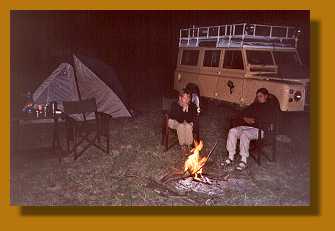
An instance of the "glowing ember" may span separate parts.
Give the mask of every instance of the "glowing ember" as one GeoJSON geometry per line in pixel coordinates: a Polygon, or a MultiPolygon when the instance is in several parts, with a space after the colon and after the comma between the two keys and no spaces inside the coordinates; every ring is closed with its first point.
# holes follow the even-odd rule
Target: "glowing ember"
{"type": "Polygon", "coordinates": [[[200,158],[200,152],[203,147],[203,142],[201,139],[199,143],[198,144],[195,140],[194,142],[195,146],[191,151],[192,154],[189,156],[185,162],[184,166],[184,170],[185,172],[189,172],[193,177],[193,179],[201,181],[203,181],[202,170],[203,165],[204,165],[207,160],[207,157],[204,157],[200,158]]]}

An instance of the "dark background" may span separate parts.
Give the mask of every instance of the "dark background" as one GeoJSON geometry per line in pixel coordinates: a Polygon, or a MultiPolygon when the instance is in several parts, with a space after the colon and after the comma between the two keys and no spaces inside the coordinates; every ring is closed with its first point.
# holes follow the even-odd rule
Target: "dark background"
{"type": "Polygon", "coordinates": [[[80,54],[100,59],[114,67],[131,101],[142,97],[156,97],[161,95],[173,86],[173,75],[177,60],[179,29],[184,27],[218,25],[243,22],[265,24],[299,26],[303,31],[299,45],[299,52],[304,63],[309,67],[309,11],[11,11],[11,78],[12,102],[18,102],[27,91],[34,91],[51,72],[62,62],[72,62],[72,53],[80,54]]]}

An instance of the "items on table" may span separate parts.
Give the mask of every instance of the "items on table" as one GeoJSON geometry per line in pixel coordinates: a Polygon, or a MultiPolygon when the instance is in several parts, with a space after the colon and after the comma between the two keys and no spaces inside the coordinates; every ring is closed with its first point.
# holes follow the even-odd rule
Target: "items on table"
{"type": "Polygon", "coordinates": [[[28,97],[22,110],[24,114],[28,116],[28,117],[37,118],[50,118],[54,116],[57,112],[57,102],[52,102],[44,104],[35,104],[29,94],[27,94],[28,97]]]}

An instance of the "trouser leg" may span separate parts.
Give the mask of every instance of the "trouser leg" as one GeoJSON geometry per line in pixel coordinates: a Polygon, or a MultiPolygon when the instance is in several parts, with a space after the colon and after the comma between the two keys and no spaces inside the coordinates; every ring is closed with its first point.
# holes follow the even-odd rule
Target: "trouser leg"
{"type": "Polygon", "coordinates": [[[184,124],[185,134],[184,132],[185,138],[184,136],[185,144],[187,145],[191,145],[193,142],[193,127],[190,123],[186,123],[184,124]]]}
{"type": "Polygon", "coordinates": [[[178,140],[180,145],[191,145],[193,142],[193,126],[189,123],[179,123],[179,122],[175,120],[169,119],[168,122],[168,126],[173,129],[176,130],[177,130],[178,140]]]}
{"type": "Polygon", "coordinates": [[[177,133],[180,146],[181,145],[185,145],[186,143],[186,132],[185,125],[182,123],[178,123],[177,128],[177,133]]]}
{"type": "Polygon", "coordinates": [[[229,159],[233,160],[236,152],[236,144],[238,139],[239,139],[241,131],[241,127],[234,127],[236,128],[231,128],[229,131],[226,146],[227,150],[229,154],[229,159]]]}
{"type": "MultiPolygon", "coordinates": [[[[247,162],[247,158],[249,157],[249,149],[250,141],[258,139],[258,130],[257,128],[249,127],[245,127],[243,128],[242,128],[240,136],[240,150],[241,160],[245,162],[247,162]]],[[[263,130],[262,133],[262,139],[264,135],[264,134],[263,130]]]]}
{"type": "Polygon", "coordinates": [[[183,123],[179,123],[179,122],[175,120],[169,119],[168,124],[169,127],[177,131],[178,140],[180,145],[182,145],[186,144],[185,137],[185,127],[183,123]]]}

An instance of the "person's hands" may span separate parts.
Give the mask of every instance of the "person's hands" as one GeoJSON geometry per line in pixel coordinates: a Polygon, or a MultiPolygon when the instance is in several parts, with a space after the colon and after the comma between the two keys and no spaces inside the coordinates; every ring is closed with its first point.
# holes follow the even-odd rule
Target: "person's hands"
{"type": "Polygon", "coordinates": [[[189,124],[193,127],[193,122],[188,123],[185,119],[183,122],[184,125],[189,124]]]}
{"type": "Polygon", "coordinates": [[[253,118],[248,117],[244,117],[243,119],[246,123],[252,125],[250,124],[255,124],[255,119],[253,118]]]}
{"type": "Polygon", "coordinates": [[[188,112],[188,104],[184,104],[182,105],[183,109],[184,112],[188,112]]]}
{"type": "Polygon", "coordinates": [[[183,101],[179,98],[178,103],[181,107],[184,107],[184,105],[183,101]]]}

